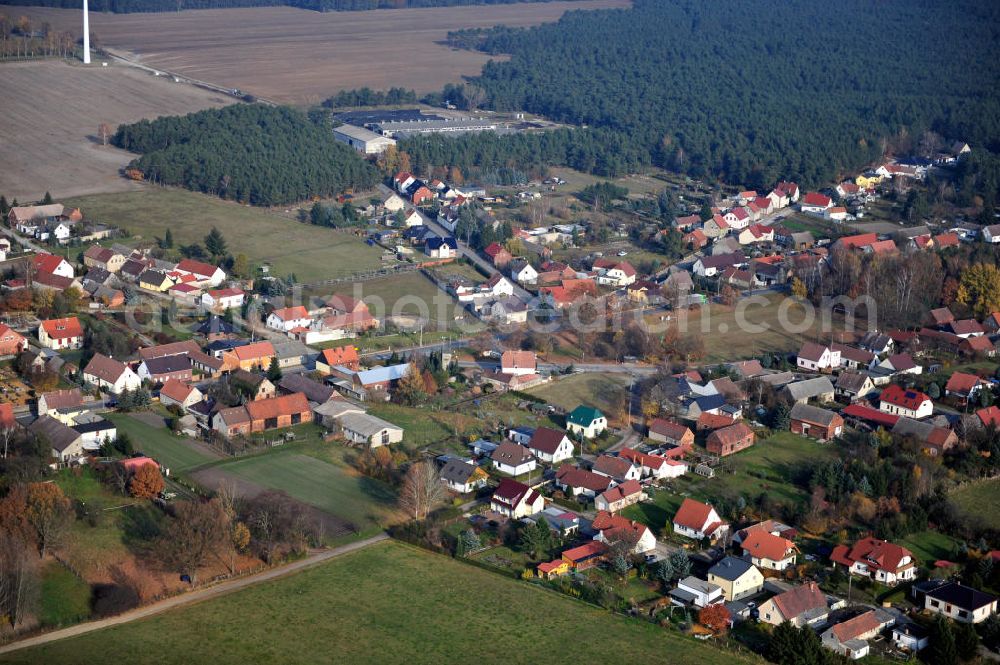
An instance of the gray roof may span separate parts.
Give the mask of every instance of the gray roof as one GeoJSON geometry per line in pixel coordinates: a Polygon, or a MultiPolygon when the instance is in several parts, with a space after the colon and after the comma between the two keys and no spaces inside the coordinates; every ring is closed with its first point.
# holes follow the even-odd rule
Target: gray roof
{"type": "Polygon", "coordinates": [[[401,428],[389,422],[365,413],[348,412],[339,418],[339,422],[344,429],[369,437],[376,435],[385,429],[396,430],[402,432],[401,428]]]}
{"type": "Polygon", "coordinates": [[[729,581],[734,581],[738,579],[754,567],[750,562],[733,556],[727,556],[708,570],[709,574],[729,581]]]}
{"type": "Polygon", "coordinates": [[[790,417],[794,420],[802,420],[811,423],[823,425],[828,427],[838,414],[828,410],[806,404],[796,403],[792,408],[790,412],[790,417]]]}
{"type": "Polygon", "coordinates": [[[450,459],[442,468],[440,473],[441,479],[458,484],[465,484],[478,467],[461,459],[450,459]]]}
{"type": "Polygon", "coordinates": [[[365,409],[349,401],[340,399],[334,399],[321,404],[314,409],[314,412],[322,416],[328,417],[336,419],[348,413],[364,413],[365,409]]]}
{"type": "Polygon", "coordinates": [[[839,374],[836,386],[839,389],[853,393],[858,393],[863,388],[865,383],[870,377],[866,374],[846,371],[839,374]]]}
{"type": "Polygon", "coordinates": [[[809,379],[789,384],[785,388],[793,399],[797,401],[805,399],[815,398],[820,395],[834,392],[834,386],[826,376],[809,379]]]}
{"type": "Polygon", "coordinates": [[[48,415],[43,415],[28,427],[32,432],[45,438],[48,442],[51,448],[61,453],[76,443],[80,441],[81,437],[80,433],[68,426],[48,415]]]}
{"type": "Polygon", "coordinates": [[[290,374],[282,377],[278,385],[281,389],[290,393],[303,392],[309,401],[319,404],[323,403],[331,399],[335,392],[332,387],[324,385],[301,374],[290,374]]]}

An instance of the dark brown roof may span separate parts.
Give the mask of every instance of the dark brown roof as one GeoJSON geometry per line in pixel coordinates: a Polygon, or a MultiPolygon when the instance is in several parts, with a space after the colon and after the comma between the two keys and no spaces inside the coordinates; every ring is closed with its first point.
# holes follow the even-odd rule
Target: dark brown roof
{"type": "Polygon", "coordinates": [[[529,443],[529,447],[534,450],[538,450],[546,454],[552,455],[556,452],[561,442],[566,436],[564,432],[545,427],[538,427],[535,431],[529,443]]]}

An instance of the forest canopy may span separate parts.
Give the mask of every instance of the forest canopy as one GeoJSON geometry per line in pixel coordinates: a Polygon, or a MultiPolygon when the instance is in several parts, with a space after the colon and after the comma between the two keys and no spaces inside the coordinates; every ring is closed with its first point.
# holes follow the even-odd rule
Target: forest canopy
{"type": "Polygon", "coordinates": [[[460,167],[530,166],[532,160],[554,155],[563,163],[611,177],[651,163],[691,175],[762,187],[786,176],[811,186],[868,164],[930,128],[946,138],[965,140],[978,149],[1000,150],[1000,4],[963,0],[945,3],[929,0],[874,3],[869,0],[844,0],[834,9],[824,0],[802,0],[796,3],[740,0],[636,0],[632,8],[566,13],[559,22],[523,29],[468,30],[450,34],[451,44],[511,55],[509,61],[490,61],[470,86],[480,89],[486,107],[501,111],[524,110],[590,129],[577,135],[571,145],[539,138],[497,140],[480,136],[463,136],[457,145],[445,147],[435,140],[416,140],[405,147],[413,158],[433,162],[441,153],[451,152],[460,167]]]}
{"type": "Polygon", "coordinates": [[[377,182],[378,176],[374,167],[359,157],[355,151],[334,139],[328,124],[311,122],[303,112],[287,107],[274,107],[257,104],[239,104],[223,108],[120,126],[112,140],[115,146],[143,155],[129,165],[142,171],[145,178],[153,182],[178,186],[256,205],[278,205],[304,200],[313,196],[327,197],[338,194],[349,188],[368,189],[377,182]]]}
{"type": "MultiPolygon", "coordinates": [[[[550,0],[89,0],[90,11],[121,13],[164,12],[174,12],[186,9],[201,9],[286,6],[318,11],[354,11],[414,7],[440,7],[494,4],[512,4],[526,2],[546,2],[550,0]]],[[[34,6],[79,9],[81,5],[80,0],[0,0],[0,5],[34,6]]]]}

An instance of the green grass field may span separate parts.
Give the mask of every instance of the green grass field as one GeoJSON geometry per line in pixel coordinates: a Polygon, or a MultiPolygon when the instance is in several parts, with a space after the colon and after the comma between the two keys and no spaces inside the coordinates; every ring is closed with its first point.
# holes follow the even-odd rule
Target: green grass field
{"type": "Polygon", "coordinates": [[[582,404],[600,409],[609,419],[616,418],[615,405],[618,397],[625,394],[628,383],[627,375],[620,374],[603,374],[592,372],[586,372],[555,379],[548,383],[527,390],[527,392],[569,411],[582,404]]]}
{"type": "Polygon", "coordinates": [[[983,520],[991,527],[1000,529],[1000,479],[991,479],[993,480],[978,481],[969,484],[952,493],[950,497],[962,510],[983,520]]]}
{"type": "Polygon", "coordinates": [[[292,576],[138,621],[0,657],[0,662],[57,664],[91,662],[149,663],[157,665],[210,663],[214,665],[352,663],[426,663],[477,664],[486,662],[560,664],[581,658],[589,662],[631,662],[711,665],[763,662],[753,656],[735,656],[640,620],[627,619],[542,589],[398,543],[377,544],[292,576]]]}
{"type": "Polygon", "coordinates": [[[42,624],[48,626],[62,626],[76,623],[89,617],[91,613],[91,586],[80,579],[59,562],[54,560],[46,563],[42,571],[40,595],[40,613],[39,618],[42,624]]]}
{"type": "Polygon", "coordinates": [[[151,456],[174,473],[182,472],[217,459],[201,449],[192,445],[186,437],[177,436],[165,428],[155,428],[128,414],[114,413],[105,415],[110,420],[114,422],[119,432],[128,434],[136,450],[151,456]]]}
{"type": "MultiPolygon", "coordinates": [[[[263,487],[283,490],[293,497],[358,526],[359,530],[363,531],[388,523],[395,513],[395,494],[389,487],[375,480],[359,474],[345,465],[324,461],[322,453],[313,455],[305,454],[294,447],[286,450],[235,460],[214,466],[207,470],[214,474],[223,472],[263,487]]],[[[339,444],[315,444],[331,447],[339,444]]],[[[335,457],[326,456],[330,461],[335,457]]]]}
{"type": "Polygon", "coordinates": [[[933,568],[933,563],[938,560],[950,560],[953,556],[958,542],[949,536],[935,531],[927,531],[913,534],[899,541],[899,544],[909,549],[917,559],[920,565],[925,568],[933,568]]]}
{"type": "Polygon", "coordinates": [[[115,225],[126,230],[135,240],[150,241],[171,229],[176,246],[202,241],[213,226],[218,228],[226,239],[229,251],[234,254],[243,253],[255,264],[270,262],[273,273],[280,277],[293,272],[301,282],[347,275],[380,266],[381,249],[366,246],[358,237],[293,221],[276,213],[184,190],[149,186],[140,191],[88,196],[65,200],[66,204],[80,207],[86,218],[115,225]]]}

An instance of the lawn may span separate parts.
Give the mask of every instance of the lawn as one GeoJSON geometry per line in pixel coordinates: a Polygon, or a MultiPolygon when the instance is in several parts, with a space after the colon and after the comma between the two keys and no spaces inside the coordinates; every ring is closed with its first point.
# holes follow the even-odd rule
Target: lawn
{"type": "Polygon", "coordinates": [[[720,651],[641,620],[623,618],[549,591],[394,542],[377,544],[292,576],[131,623],[3,656],[0,661],[10,663],[128,662],[161,664],[207,662],[219,665],[254,663],[314,664],[319,663],[451,663],[455,664],[491,662],[561,664],[585,654],[588,662],[631,662],[711,665],[763,661],[720,651]]]}
{"type": "Polygon", "coordinates": [[[555,378],[550,382],[525,391],[550,403],[569,411],[582,404],[600,409],[609,419],[615,418],[619,400],[625,395],[628,382],[627,374],[602,374],[594,371],[569,375],[563,378],[555,378]]]}
{"type": "MultiPolygon", "coordinates": [[[[293,497],[357,526],[360,531],[365,531],[392,521],[395,511],[395,494],[389,487],[373,479],[363,476],[346,466],[324,460],[320,454],[308,454],[293,447],[288,449],[222,463],[208,470],[215,474],[222,472],[262,487],[283,490],[293,497]]],[[[321,444],[329,447],[339,444],[321,444]]]]}
{"type": "Polygon", "coordinates": [[[337,292],[364,298],[373,316],[380,319],[390,316],[405,316],[418,317],[431,321],[440,321],[445,324],[451,321],[458,309],[457,302],[420,272],[411,272],[400,275],[366,281],[355,284],[352,290],[342,289],[337,292]]]}
{"type": "MultiPolygon", "coordinates": [[[[789,302],[782,307],[785,297],[778,294],[756,295],[754,300],[745,300],[732,307],[716,303],[686,312],[686,316],[677,317],[676,323],[680,332],[702,337],[705,345],[705,362],[709,363],[756,357],[765,352],[778,353],[789,353],[799,350],[803,341],[820,339],[823,318],[817,310],[811,320],[800,305],[789,302]],[[781,325],[783,311],[789,326],[781,325]],[[756,330],[760,326],[766,326],[765,330],[756,330]]],[[[661,335],[673,321],[660,321],[661,313],[646,316],[651,334],[661,335]]],[[[835,334],[845,329],[842,315],[831,316],[831,331],[835,334]]],[[[863,321],[858,320],[857,325],[862,325],[863,321]]],[[[823,337],[829,339],[828,331],[823,337]]]]}
{"type": "Polygon", "coordinates": [[[934,561],[941,560],[948,560],[952,558],[957,544],[956,540],[944,534],[934,531],[926,531],[912,534],[901,540],[899,544],[907,548],[914,554],[920,565],[926,568],[933,568],[934,561]]]}
{"type": "Polygon", "coordinates": [[[429,445],[451,442],[460,444],[458,440],[482,432],[483,422],[469,414],[474,407],[468,405],[462,413],[430,410],[426,408],[410,407],[388,403],[372,404],[369,410],[370,414],[386,420],[404,428],[403,445],[409,448],[422,448],[429,445]]]}
{"type": "Polygon", "coordinates": [[[368,246],[354,236],[289,220],[276,213],[227,201],[214,197],[172,188],[146,187],[139,191],[81,197],[64,201],[68,205],[79,206],[87,218],[123,228],[133,237],[129,242],[147,242],[163,236],[168,227],[172,232],[176,246],[193,243],[201,243],[211,228],[216,226],[222,233],[232,254],[245,253],[252,264],[271,263],[273,274],[281,276],[294,273],[299,281],[311,281],[348,275],[380,266],[381,249],[368,246]]]}
{"type": "Polygon", "coordinates": [[[53,560],[46,563],[42,571],[40,595],[40,622],[46,626],[62,626],[76,623],[89,618],[91,611],[91,589],[89,584],[79,578],[58,561],[53,560]]]}
{"type": "Polygon", "coordinates": [[[175,435],[165,428],[156,428],[128,414],[120,413],[110,413],[105,416],[114,423],[120,433],[127,434],[131,440],[135,449],[153,458],[176,474],[218,459],[201,448],[196,446],[186,437],[175,435]]]}
{"type": "Polygon", "coordinates": [[[1000,528],[1000,479],[992,479],[972,482],[953,492],[950,497],[962,510],[981,519],[989,526],[993,528],[1000,528]]]}

